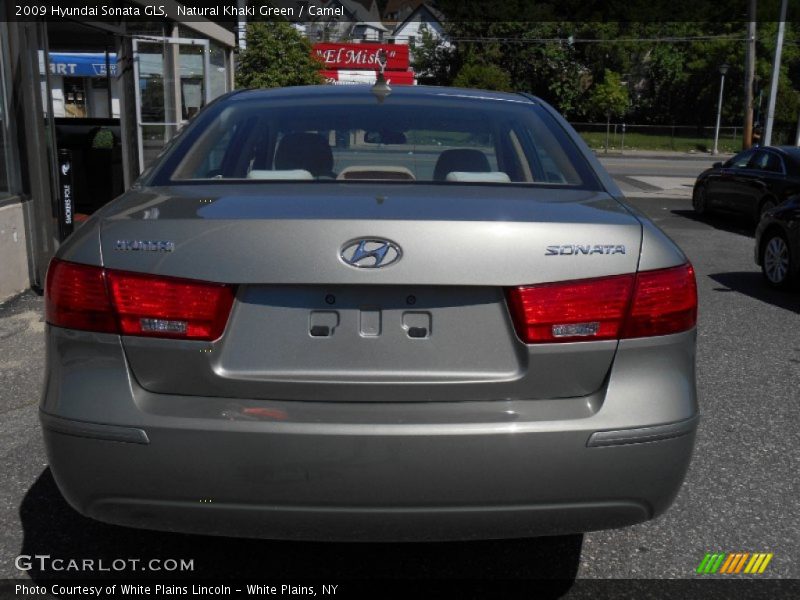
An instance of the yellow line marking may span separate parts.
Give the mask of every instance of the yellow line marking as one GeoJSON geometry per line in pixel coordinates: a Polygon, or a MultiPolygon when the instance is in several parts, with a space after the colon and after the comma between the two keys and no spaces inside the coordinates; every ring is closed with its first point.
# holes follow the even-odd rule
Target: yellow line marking
{"type": "Polygon", "coordinates": [[[756,556],[758,557],[756,561],[753,565],[750,571],[750,573],[756,573],[762,562],[765,557],[765,554],[761,553],[760,553],[756,556]]]}
{"type": "Polygon", "coordinates": [[[754,553],[748,564],[744,571],[744,573],[748,574],[752,572],[754,566],[758,560],[760,555],[759,553],[754,553]]]}
{"type": "Polygon", "coordinates": [[[767,553],[765,559],[761,565],[759,570],[758,573],[763,573],[774,555],[773,553],[767,553]]]}

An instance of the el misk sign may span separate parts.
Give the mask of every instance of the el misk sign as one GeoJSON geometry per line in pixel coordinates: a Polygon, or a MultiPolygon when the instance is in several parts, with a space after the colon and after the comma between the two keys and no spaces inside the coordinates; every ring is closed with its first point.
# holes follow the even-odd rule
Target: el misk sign
{"type": "Polygon", "coordinates": [[[357,70],[361,69],[370,70],[378,69],[377,57],[379,50],[385,50],[387,57],[386,71],[406,71],[409,67],[409,49],[407,45],[370,43],[335,43],[321,42],[313,45],[313,54],[323,62],[325,70],[357,70]]]}

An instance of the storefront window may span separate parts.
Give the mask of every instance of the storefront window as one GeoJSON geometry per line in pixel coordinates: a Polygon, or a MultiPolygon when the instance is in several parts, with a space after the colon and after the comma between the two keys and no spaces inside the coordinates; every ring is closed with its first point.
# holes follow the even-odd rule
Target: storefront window
{"type": "MultiPolygon", "coordinates": [[[[209,40],[209,71],[207,79],[209,88],[209,101],[229,91],[228,86],[228,67],[225,49],[213,40],[209,40]]],[[[180,25],[178,29],[179,37],[187,39],[208,39],[207,37],[185,25],[180,25]]]]}
{"type": "Polygon", "coordinates": [[[210,98],[213,99],[227,92],[227,84],[228,78],[226,60],[226,50],[211,41],[210,50],[210,71],[209,76],[210,98]]]}
{"type": "Polygon", "coordinates": [[[204,58],[205,46],[198,46],[182,44],[178,46],[180,63],[178,68],[181,90],[181,116],[184,121],[191,119],[203,106],[205,97],[204,58]]]}

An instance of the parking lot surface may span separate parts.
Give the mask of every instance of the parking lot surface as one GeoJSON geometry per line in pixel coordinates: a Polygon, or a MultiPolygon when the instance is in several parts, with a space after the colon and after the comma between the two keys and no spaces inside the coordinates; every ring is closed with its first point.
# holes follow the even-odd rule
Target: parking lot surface
{"type": "Polygon", "coordinates": [[[797,479],[800,465],[800,294],[767,289],[753,260],[752,226],[723,216],[698,220],[691,212],[689,198],[649,197],[630,201],[654,219],[685,251],[696,268],[700,302],[697,374],[702,413],[695,454],[688,477],[673,507],[658,520],[625,529],[554,538],[445,544],[324,544],[216,538],[131,530],[91,521],[76,514],[61,498],[47,466],[36,414],[44,371],[42,298],[30,292],[0,306],[0,509],[0,578],[31,578],[40,582],[52,577],[80,576],[36,567],[26,572],[14,567],[17,555],[45,554],[66,559],[181,558],[194,560],[193,577],[296,579],[439,578],[509,579],[546,577],[577,578],[691,578],[706,552],[772,552],[774,557],[761,578],[800,578],[800,527],[797,479]]]}

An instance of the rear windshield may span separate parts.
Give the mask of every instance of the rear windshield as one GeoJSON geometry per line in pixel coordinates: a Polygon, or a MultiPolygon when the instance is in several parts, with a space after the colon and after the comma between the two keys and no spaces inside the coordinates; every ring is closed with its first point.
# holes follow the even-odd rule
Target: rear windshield
{"type": "Polygon", "coordinates": [[[540,107],[528,101],[464,98],[391,96],[379,104],[367,91],[364,96],[305,101],[233,98],[213,105],[201,114],[184,137],[168,153],[152,180],[155,185],[197,182],[229,182],[233,180],[268,183],[284,181],[433,183],[456,184],[522,184],[595,188],[596,183],[589,166],[558,124],[540,107]]]}

